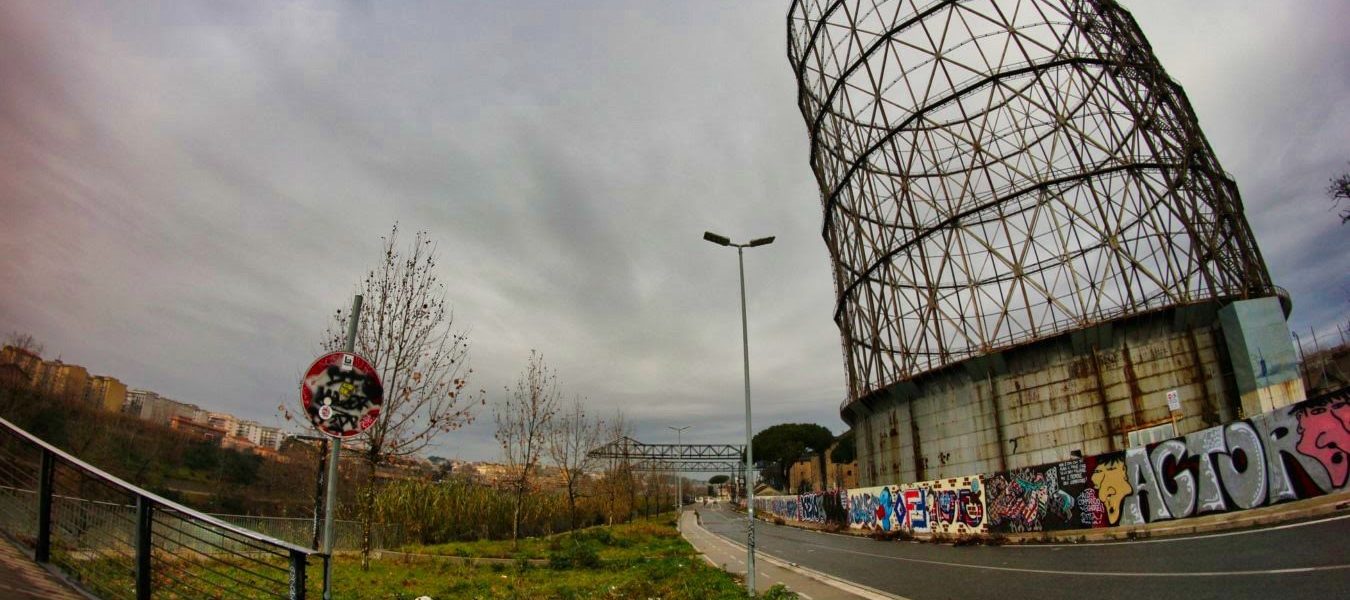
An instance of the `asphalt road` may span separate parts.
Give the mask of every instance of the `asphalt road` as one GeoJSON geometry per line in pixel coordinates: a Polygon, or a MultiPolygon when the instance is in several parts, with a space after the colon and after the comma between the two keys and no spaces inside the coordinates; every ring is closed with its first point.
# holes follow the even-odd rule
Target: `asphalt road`
{"type": "MultiPolygon", "coordinates": [[[[757,549],[814,570],[914,600],[1050,598],[1150,600],[1168,598],[1278,599],[1301,598],[1324,600],[1350,598],[1350,514],[1324,520],[1252,530],[1176,538],[1087,544],[1032,546],[957,546],[912,542],[883,541],[756,523],[757,549]]],[[[746,518],[722,506],[700,508],[704,528],[713,533],[744,544],[746,518]]]]}

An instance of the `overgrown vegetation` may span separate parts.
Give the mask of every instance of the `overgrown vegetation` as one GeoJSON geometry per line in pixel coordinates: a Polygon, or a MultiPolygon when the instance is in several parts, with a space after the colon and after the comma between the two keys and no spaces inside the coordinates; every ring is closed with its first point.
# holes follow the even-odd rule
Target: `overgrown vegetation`
{"type": "MultiPolygon", "coordinates": [[[[221,447],[215,442],[202,440],[173,429],[123,414],[105,412],[82,401],[47,394],[25,386],[0,386],[0,417],[113,475],[171,499],[208,512],[278,516],[309,516],[313,506],[313,482],[316,475],[317,454],[313,449],[297,444],[282,448],[287,463],[221,447]]],[[[350,479],[353,473],[344,473],[344,479],[350,479]]]]}
{"type": "MultiPolygon", "coordinates": [[[[440,481],[408,480],[390,482],[382,487],[377,497],[375,511],[376,521],[401,527],[410,540],[425,546],[455,542],[511,539],[515,498],[512,491],[485,486],[454,477],[440,481]]],[[[565,491],[535,489],[521,506],[520,534],[522,551],[527,553],[535,542],[530,538],[568,531],[573,520],[565,491]]],[[[592,494],[577,500],[576,521],[581,527],[630,521],[633,514],[653,514],[669,510],[674,502],[671,490],[654,485],[649,490],[659,493],[637,495],[632,511],[627,510],[617,515],[610,512],[615,502],[612,496],[592,494]]],[[[605,489],[605,481],[620,478],[612,474],[592,484],[599,489],[605,489]]],[[[530,558],[545,558],[545,553],[536,552],[530,558]]],[[[622,490],[616,483],[610,488],[622,490]]]]}
{"type": "MultiPolygon", "coordinates": [[[[336,582],[337,598],[348,599],[416,597],[423,594],[438,600],[445,598],[657,598],[670,599],[745,598],[740,582],[724,572],[706,564],[676,530],[670,514],[655,518],[645,518],[621,525],[595,527],[547,537],[521,539],[517,550],[508,541],[486,541],[408,547],[411,553],[480,558],[548,559],[548,566],[535,566],[521,559],[510,565],[470,566],[430,560],[412,562],[404,560],[376,562],[368,573],[347,572],[336,582]],[[353,585],[359,588],[388,590],[382,595],[351,590],[353,585]]],[[[765,598],[796,598],[781,588],[761,596],[765,598]]]]}
{"type": "MultiPolygon", "coordinates": [[[[413,599],[426,596],[436,600],[463,598],[661,598],[666,600],[745,599],[742,583],[730,575],[705,563],[676,531],[669,514],[660,518],[641,519],[629,524],[593,528],[556,536],[520,539],[520,549],[513,554],[508,540],[407,547],[410,552],[472,558],[516,558],[512,562],[472,565],[461,561],[420,558],[385,558],[371,562],[369,569],[361,569],[358,556],[340,556],[334,566],[333,597],[338,600],[413,599]],[[530,558],[548,558],[547,564],[531,563],[530,558]]],[[[220,597],[263,598],[275,583],[256,579],[257,564],[201,564],[188,559],[175,562],[172,572],[180,576],[190,571],[199,579],[192,579],[194,586],[225,586],[231,590],[220,597]],[[259,584],[256,590],[242,583],[259,584]]],[[[79,579],[92,590],[128,590],[132,585],[132,571],[114,559],[83,560],[79,579]]],[[[177,599],[200,598],[199,588],[185,587],[173,579],[156,577],[156,598],[177,599]]],[[[310,598],[319,598],[321,582],[316,564],[312,564],[307,588],[310,598]]],[[[759,596],[765,599],[785,600],[798,597],[779,586],[759,596]]]]}

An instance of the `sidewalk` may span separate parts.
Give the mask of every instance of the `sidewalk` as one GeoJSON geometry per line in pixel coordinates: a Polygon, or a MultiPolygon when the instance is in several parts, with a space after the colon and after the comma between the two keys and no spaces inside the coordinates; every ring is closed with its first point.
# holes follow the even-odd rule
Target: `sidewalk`
{"type": "MultiPolygon", "coordinates": [[[[761,552],[756,552],[756,588],[758,593],[762,593],[777,584],[782,584],[805,600],[893,600],[902,598],[860,586],[782,561],[761,552]]],[[[696,520],[691,510],[681,514],[680,530],[685,539],[701,553],[709,564],[736,575],[744,576],[746,572],[746,550],[744,545],[730,542],[705,530],[696,520]]]]}
{"type": "Polygon", "coordinates": [[[18,600],[36,599],[69,600],[88,600],[85,596],[75,591],[18,550],[7,539],[0,539],[0,597],[18,600]]]}

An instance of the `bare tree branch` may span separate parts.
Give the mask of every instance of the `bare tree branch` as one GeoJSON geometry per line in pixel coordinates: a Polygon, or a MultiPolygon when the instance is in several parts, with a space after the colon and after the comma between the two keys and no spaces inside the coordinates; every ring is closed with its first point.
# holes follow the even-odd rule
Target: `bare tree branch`
{"type": "MultiPolygon", "coordinates": [[[[416,232],[413,242],[404,249],[398,247],[398,224],[383,241],[379,266],[367,272],[357,291],[364,296],[355,350],[370,361],[380,375],[385,392],[380,418],[354,442],[368,466],[367,490],[361,511],[366,534],[363,543],[363,565],[369,551],[369,521],[373,513],[375,468],[392,458],[413,455],[436,443],[438,436],[472,422],[474,408],[485,403],[485,393],[464,394],[472,369],[468,368],[469,341],[466,333],[455,330],[454,318],[446,298],[446,290],[436,274],[436,250],[426,232],[416,232]]],[[[345,334],[350,315],[338,309],[322,343],[325,351],[336,351],[345,347],[345,334]]]]}
{"type": "Polygon", "coordinates": [[[44,345],[37,341],[33,335],[17,331],[12,331],[6,338],[4,345],[14,347],[31,353],[40,356],[44,353],[45,349],[44,345]]]}
{"type": "MultiPolygon", "coordinates": [[[[1339,208],[1340,204],[1342,200],[1350,201],[1350,172],[1342,174],[1338,177],[1331,178],[1326,192],[1332,199],[1333,208],[1339,208]]],[[[1343,225],[1350,221],[1350,208],[1340,210],[1339,214],[1343,225]]]]}
{"type": "Polygon", "coordinates": [[[522,506],[536,468],[544,451],[546,438],[557,410],[559,394],[556,374],[547,367],[541,354],[532,350],[527,367],[521,374],[514,387],[506,390],[507,394],[495,408],[496,430],[495,436],[502,448],[504,457],[510,473],[510,483],[515,498],[512,531],[513,546],[517,545],[522,506]]]}
{"type": "Polygon", "coordinates": [[[588,453],[602,444],[606,432],[603,420],[589,417],[585,414],[581,397],[574,397],[569,407],[556,418],[548,433],[547,446],[550,457],[562,474],[569,505],[571,530],[577,529],[577,499],[582,492],[581,485],[598,461],[588,453]]]}

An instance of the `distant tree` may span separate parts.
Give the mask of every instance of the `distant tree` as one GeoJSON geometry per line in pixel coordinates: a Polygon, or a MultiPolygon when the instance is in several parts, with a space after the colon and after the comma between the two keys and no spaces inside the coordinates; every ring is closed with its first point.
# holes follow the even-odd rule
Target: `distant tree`
{"type": "Polygon", "coordinates": [[[44,345],[37,341],[33,335],[26,333],[16,331],[12,331],[5,339],[4,345],[18,348],[30,352],[35,355],[41,356],[45,350],[44,345]]]}
{"type": "Polygon", "coordinates": [[[715,475],[709,479],[708,483],[714,485],[719,485],[727,483],[730,479],[728,475],[715,475]]]}
{"type": "Polygon", "coordinates": [[[563,478],[569,507],[570,527],[574,531],[578,526],[577,500],[582,491],[581,484],[597,463],[597,459],[590,457],[589,452],[602,444],[606,432],[603,420],[586,416],[580,397],[575,397],[569,407],[555,418],[547,436],[547,452],[563,478]]]}
{"type": "Polygon", "coordinates": [[[184,465],[187,469],[197,471],[213,471],[219,466],[221,450],[218,444],[202,440],[193,440],[187,444],[186,449],[182,456],[184,465]]]}
{"type": "Polygon", "coordinates": [[[790,430],[785,425],[775,425],[756,434],[752,440],[754,456],[757,462],[767,463],[768,467],[764,469],[761,475],[768,484],[777,489],[784,490],[788,483],[788,469],[805,451],[805,445],[790,434],[790,430]]]}
{"type": "MultiPolygon", "coordinates": [[[[856,462],[856,440],[854,430],[850,429],[836,439],[834,447],[830,452],[830,461],[836,464],[850,464],[856,462]]],[[[834,483],[836,488],[842,488],[846,485],[842,470],[836,470],[836,480],[834,483]]]]}
{"type": "Polygon", "coordinates": [[[825,483],[827,474],[825,454],[835,437],[827,428],[816,424],[790,423],[772,426],[756,434],[752,440],[756,460],[773,464],[765,472],[773,487],[786,491],[789,481],[788,473],[791,467],[807,451],[815,452],[819,459],[821,481],[825,483]]]}
{"type": "Polygon", "coordinates": [[[262,458],[258,456],[233,450],[221,450],[219,470],[223,481],[242,486],[250,485],[255,481],[262,463],[262,458]]]}
{"type": "MultiPolygon", "coordinates": [[[[1333,201],[1333,207],[1339,208],[1341,200],[1350,201],[1350,172],[1341,174],[1339,177],[1330,178],[1330,183],[1326,191],[1333,201]]],[[[1340,210],[1339,214],[1343,225],[1350,221],[1350,208],[1340,210]]]]}
{"type": "Polygon", "coordinates": [[[856,461],[856,444],[854,431],[850,429],[837,438],[835,446],[830,455],[831,462],[838,464],[847,464],[856,461]]]}
{"type": "MultiPolygon", "coordinates": [[[[602,510],[607,523],[612,524],[630,519],[637,511],[637,486],[631,461],[620,458],[608,459],[608,465],[597,484],[597,492],[602,500],[602,510]]],[[[601,438],[607,442],[619,442],[632,435],[632,428],[622,411],[617,411],[605,427],[606,432],[601,438]]]]}
{"type": "MultiPolygon", "coordinates": [[[[357,288],[364,298],[355,348],[357,353],[368,359],[379,372],[385,393],[379,419],[357,439],[356,445],[368,467],[360,513],[363,521],[362,562],[365,569],[369,566],[370,531],[374,508],[376,468],[391,458],[414,455],[435,442],[438,436],[470,423],[474,407],[485,403],[484,393],[464,394],[472,370],[468,366],[469,341],[465,332],[455,330],[453,313],[446,299],[446,289],[436,273],[437,259],[434,245],[425,232],[417,232],[406,250],[398,247],[398,225],[394,225],[388,237],[383,238],[382,251],[376,267],[368,272],[357,288]]],[[[325,352],[344,349],[349,315],[338,309],[322,343],[325,352]]]]}
{"type": "Polygon", "coordinates": [[[496,429],[495,436],[502,448],[504,457],[509,470],[509,485],[514,501],[512,521],[512,535],[513,547],[518,547],[522,508],[537,466],[544,451],[548,433],[557,410],[559,394],[556,376],[546,365],[542,355],[532,350],[527,367],[521,374],[513,388],[507,388],[507,394],[495,409],[496,429]]]}

